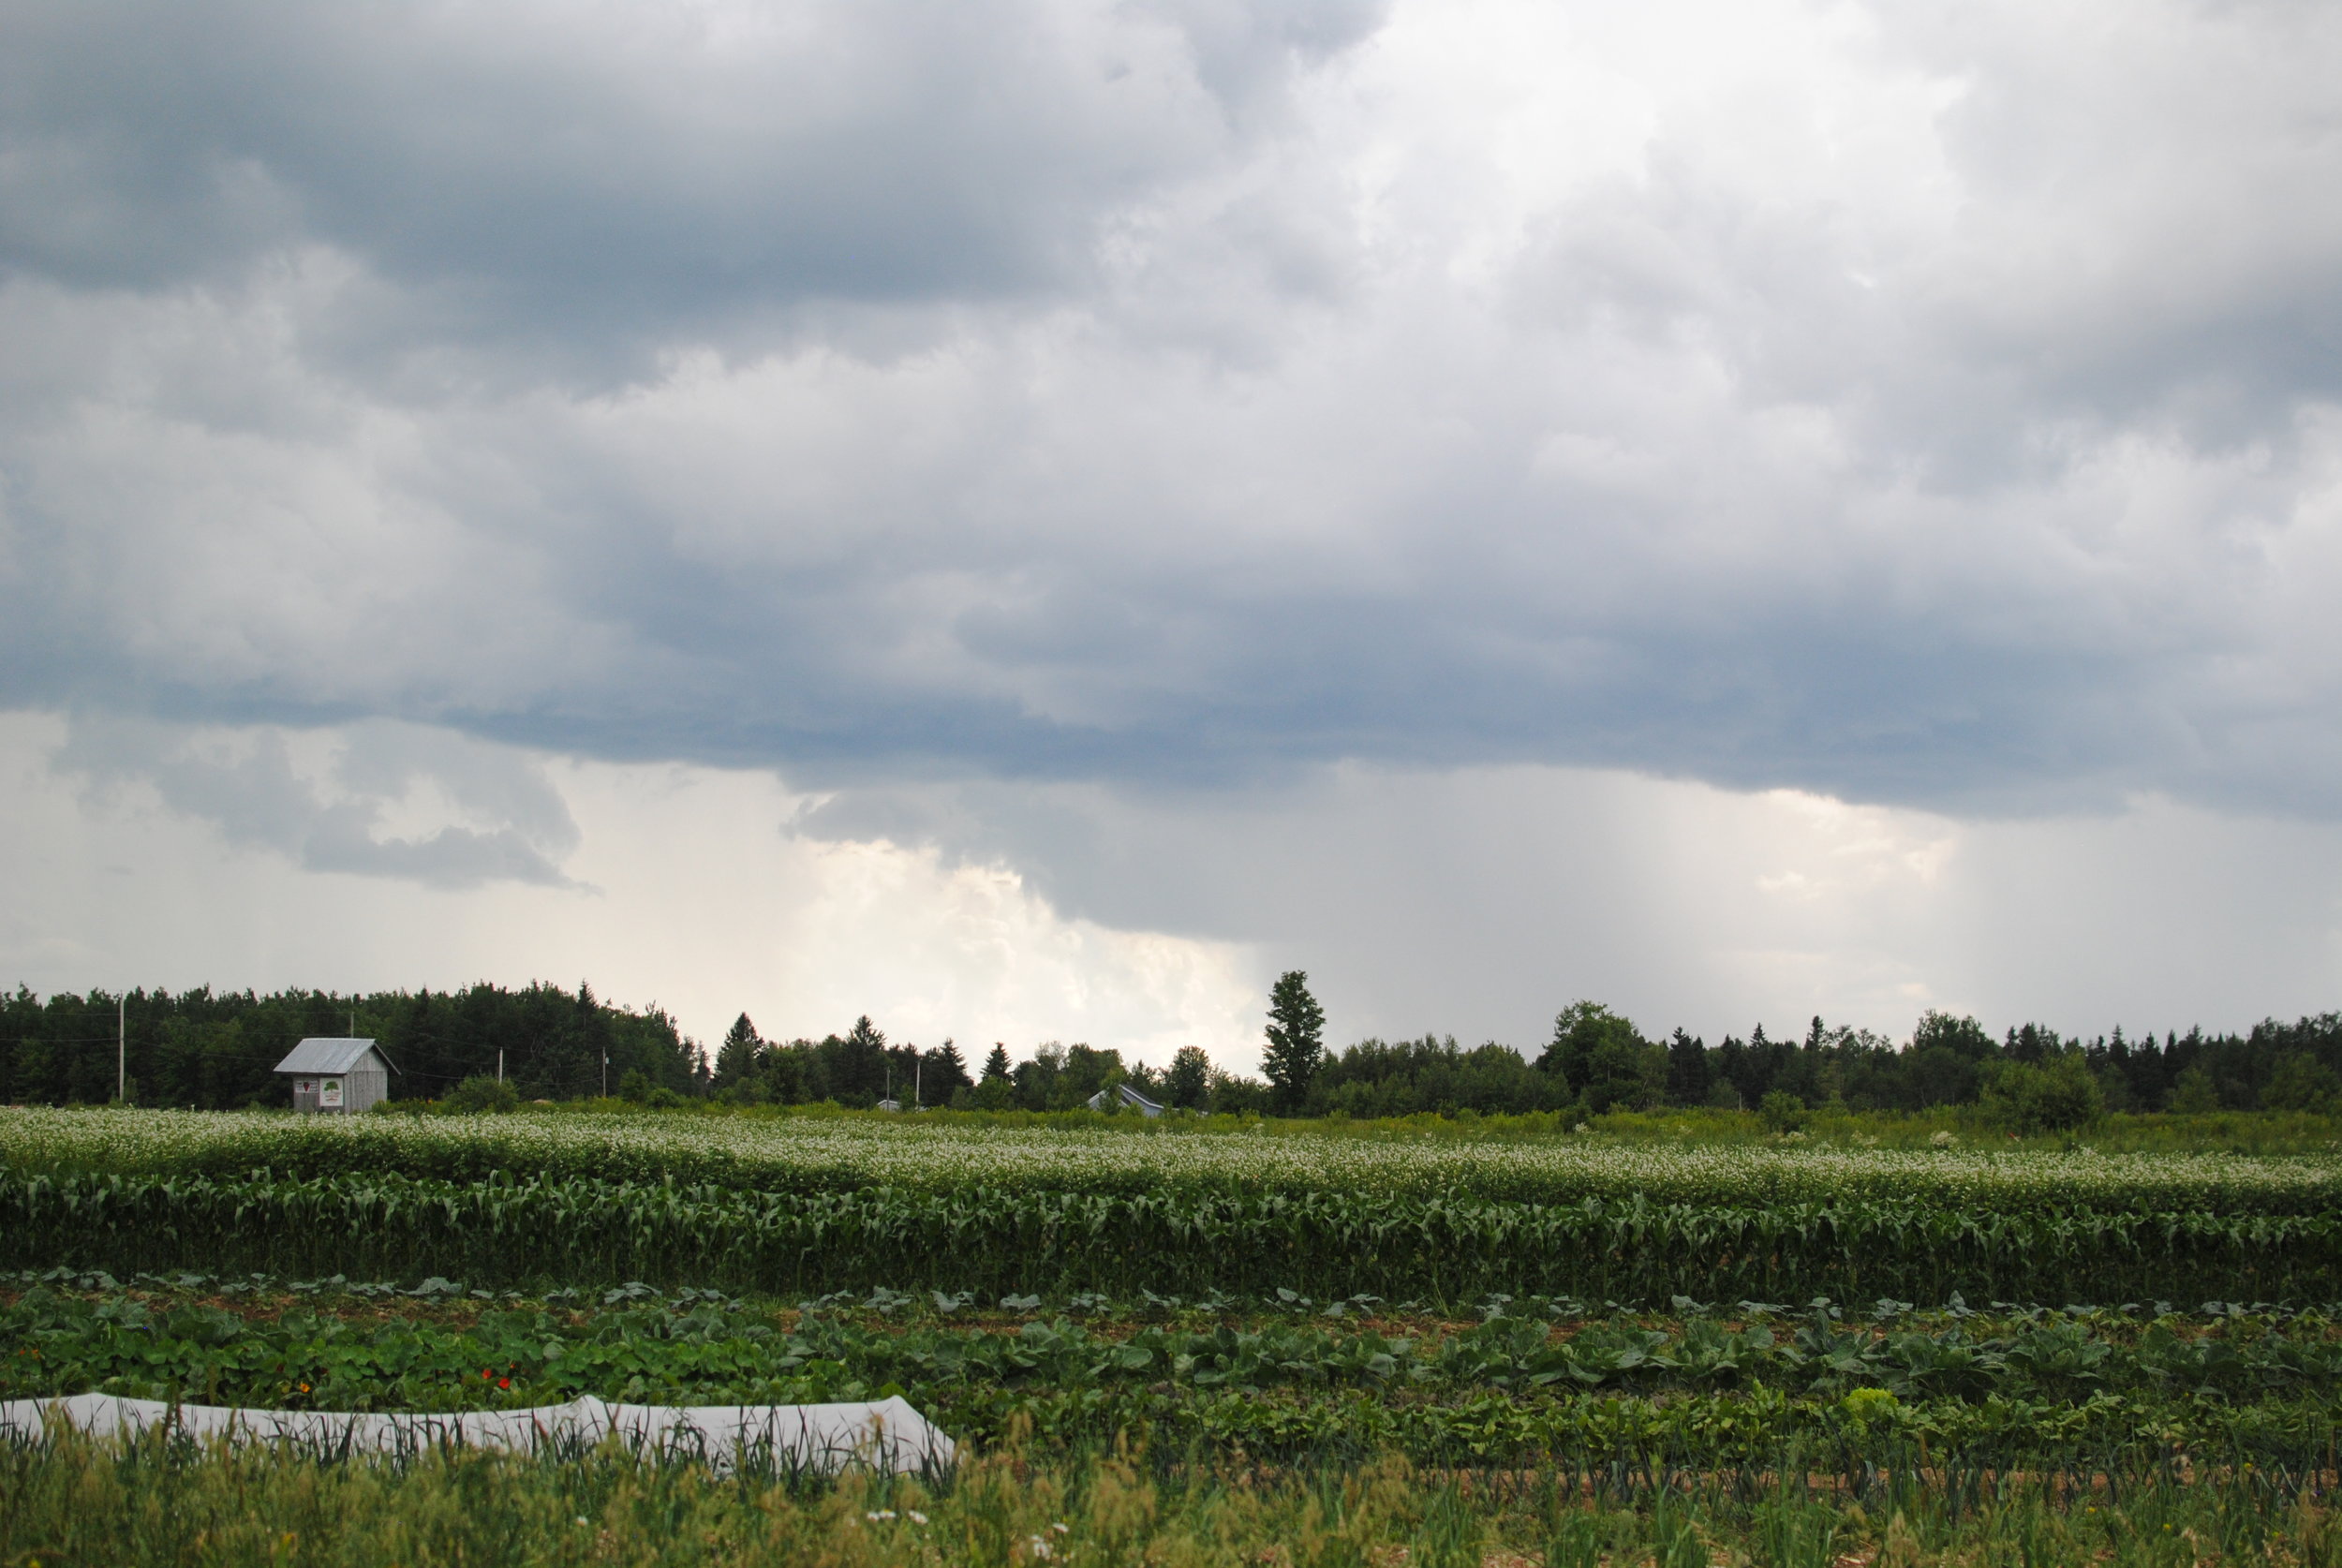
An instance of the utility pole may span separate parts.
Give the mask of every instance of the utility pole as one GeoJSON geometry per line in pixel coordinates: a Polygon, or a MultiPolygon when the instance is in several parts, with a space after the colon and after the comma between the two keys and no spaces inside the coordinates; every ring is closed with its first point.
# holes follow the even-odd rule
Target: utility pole
{"type": "Polygon", "coordinates": [[[607,1099],[608,1095],[607,1074],[608,1059],[605,1046],[601,1054],[601,1087],[600,1090],[601,1098],[607,1099]]]}
{"type": "Polygon", "coordinates": [[[118,1043],[117,1103],[125,1102],[126,1090],[126,993],[118,997],[118,1043]]]}
{"type": "Polygon", "coordinates": [[[914,1110],[923,1109],[923,1058],[914,1058],[914,1110]]]}
{"type": "Polygon", "coordinates": [[[499,1048],[497,1054],[497,1081],[501,1084],[504,1080],[504,1065],[505,1052],[503,1048],[499,1048]]]}

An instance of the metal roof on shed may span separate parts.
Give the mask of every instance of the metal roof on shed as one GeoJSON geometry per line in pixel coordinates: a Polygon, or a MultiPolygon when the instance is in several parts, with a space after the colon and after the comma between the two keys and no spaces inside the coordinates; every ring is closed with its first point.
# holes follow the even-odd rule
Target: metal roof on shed
{"type": "Polygon", "coordinates": [[[375,1043],[372,1039],[312,1037],[302,1040],[274,1070],[279,1073],[343,1074],[356,1069],[369,1053],[374,1052],[375,1043]]]}

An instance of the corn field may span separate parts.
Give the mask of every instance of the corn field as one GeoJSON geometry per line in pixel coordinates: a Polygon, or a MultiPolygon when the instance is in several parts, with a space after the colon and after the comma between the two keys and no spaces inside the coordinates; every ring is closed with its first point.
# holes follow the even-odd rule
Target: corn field
{"type": "Polygon", "coordinates": [[[1995,1299],[2057,1304],[2210,1299],[2294,1303],[2342,1300],[2342,1197],[2332,1159],[1599,1146],[1585,1141],[1502,1144],[1168,1132],[998,1132],[856,1118],[786,1120],[560,1115],[429,1119],[139,1112],[0,1112],[0,1267],[241,1268],[285,1276],[460,1277],[489,1286],[639,1281],[798,1293],[876,1286],[974,1291],[1303,1292],[1465,1301],[1494,1292],[1616,1300],[1995,1299]]]}

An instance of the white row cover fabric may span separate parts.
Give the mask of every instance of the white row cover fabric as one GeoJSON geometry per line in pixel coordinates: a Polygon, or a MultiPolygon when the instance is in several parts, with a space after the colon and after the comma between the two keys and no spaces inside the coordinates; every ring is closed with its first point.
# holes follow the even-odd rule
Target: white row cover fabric
{"type": "Polygon", "coordinates": [[[947,1466],[956,1457],[955,1443],[899,1396],[876,1402],[793,1405],[669,1407],[606,1403],[588,1396],[568,1404],[510,1411],[395,1413],[331,1413],[200,1406],[94,1394],[0,1402],[0,1438],[38,1439],[50,1420],[62,1421],[90,1436],[135,1435],[160,1426],[192,1437],[291,1443],[315,1453],[410,1453],[438,1445],[577,1454],[599,1444],[612,1434],[639,1454],[701,1459],[724,1472],[741,1459],[779,1469],[833,1471],[852,1463],[897,1472],[947,1466]]]}

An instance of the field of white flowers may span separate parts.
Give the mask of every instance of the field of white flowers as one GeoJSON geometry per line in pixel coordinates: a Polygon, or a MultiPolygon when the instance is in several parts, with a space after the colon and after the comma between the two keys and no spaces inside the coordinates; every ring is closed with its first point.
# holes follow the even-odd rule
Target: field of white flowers
{"type": "Polygon", "coordinates": [[[987,1188],[1109,1192],[1207,1189],[1235,1191],[1450,1193],[1547,1203],[1643,1195],[1652,1201],[1729,1205],[1905,1197],[1928,1206],[2007,1209],[2040,1205],[2204,1212],[2317,1212],[2342,1201],[2342,1159],[2327,1156],[1878,1149],[1821,1145],[1732,1146],[1620,1144],[1591,1135],[1483,1142],[1450,1136],[952,1126],[880,1117],[763,1117],[546,1111],[476,1117],[299,1117],[277,1112],[210,1113],[105,1108],[0,1109],[0,1166],[13,1171],[297,1176],[378,1172],[477,1180],[494,1174],[703,1182],[771,1191],[987,1188]]]}

